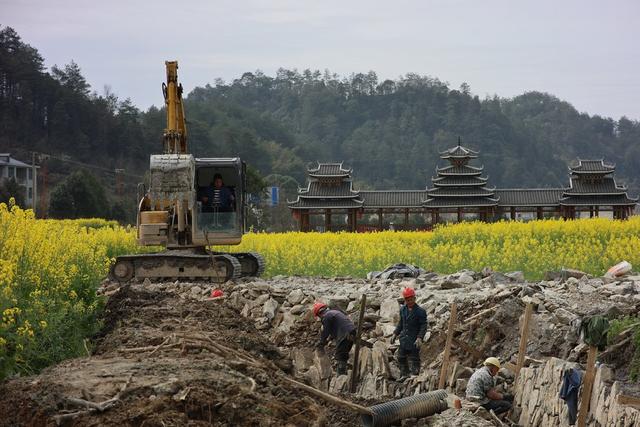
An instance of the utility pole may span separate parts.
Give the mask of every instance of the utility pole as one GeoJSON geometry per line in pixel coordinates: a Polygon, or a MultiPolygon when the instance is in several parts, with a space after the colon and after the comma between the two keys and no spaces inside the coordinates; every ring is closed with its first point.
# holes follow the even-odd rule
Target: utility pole
{"type": "Polygon", "coordinates": [[[115,169],[116,192],[117,195],[121,196],[124,192],[124,187],[123,176],[125,169],[115,169]]]}
{"type": "Polygon", "coordinates": [[[47,210],[46,202],[47,202],[48,169],[47,162],[47,157],[45,156],[41,158],[42,178],[42,191],[40,197],[40,212],[41,218],[46,218],[47,210]]]}
{"type": "Polygon", "coordinates": [[[36,170],[37,172],[36,163],[36,152],[32,152],[32,163],[31,167],[32,175],[32,208],[35,216],[37,219],[37,177],[36,170]]]}

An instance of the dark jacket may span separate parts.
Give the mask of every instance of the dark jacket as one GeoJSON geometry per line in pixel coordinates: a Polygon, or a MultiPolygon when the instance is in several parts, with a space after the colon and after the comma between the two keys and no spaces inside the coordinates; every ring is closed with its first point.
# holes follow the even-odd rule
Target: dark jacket
{"type": "Polygon", "coordinates": [[[341,342],[345,337],[355,332],[355,325],[348,316],[339,310],[329,309],[324,314],[322,317],[322,323],[323,327],[320,339],[319,346],[325,346],[330,336],[337,343],[341,342]]]}
{"type": "Polygon", "coordinates": [[[415,348],[415,342],[417,338],[424,339],[427,329],[427,315],[425,310],[415,303],[412,310],[409,310],[405,303],[400,309],[400,317],[399,322],[395,330],[395,334],[399,336],[400,345],[403,349],[410,350],[415,348]]]}
{"type": "Polygon", "coordinates": [[[568,407],[568,412],[570,425],[574,425],[577,417],[578,403],[578,394],[582,380],[582,373],[576,369],[570,368],[564,372],[560,393],[560,398],[564,400],[568,407]]]}
{"type": "Polygon", "coordinates": [[[207,186],[202,193],[202,197],[207,197],[207,201],[203,205],[203,211],[208,212],[212,212],[216,209],[221,212],[229,212],[234,210],[234,203],[235,197],[232,189],[226,186],[219,187],[219,197],[217,203],[214,201],[216,188],[212,186],[207,186]]]}

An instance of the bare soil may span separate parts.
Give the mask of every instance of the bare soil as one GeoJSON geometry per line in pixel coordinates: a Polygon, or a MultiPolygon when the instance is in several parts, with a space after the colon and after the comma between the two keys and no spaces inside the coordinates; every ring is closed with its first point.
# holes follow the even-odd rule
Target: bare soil
{"type": "Polygon", "coordinates": [[[180,298],[177,294],[157,292],[126,286],[111,296],[105,309],[102,328],[95,338],[95,347],[90,357],[70,360],[46,370],[37,376],[10,380],[0,384],[0,426],[54,426],[196,426],[200,425],[231,426],[260,426],[283,425],[301,426],[324,425],[340,426],[357,425],[360,419],[353,413],[329,406],[286,383],[282,378],[291,373],[291,362],[248,320],[224,301],[198,301],[180,298]],[[116,402],[102,411],[93,404],[104,402],[116,397],[116,402]]]}

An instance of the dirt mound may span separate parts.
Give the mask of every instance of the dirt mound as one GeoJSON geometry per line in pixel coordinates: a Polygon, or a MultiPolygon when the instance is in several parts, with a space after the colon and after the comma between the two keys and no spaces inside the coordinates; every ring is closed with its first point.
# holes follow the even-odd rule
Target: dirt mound
{"type": "Polygon", "coordinates": [[[173,293],[148,291],[143,288],[124,287],[111,297],[105,308],[102,328],[95,338],[95,349],[91,357],[71,360],[46,370],[36,377],[15,379],[0,384],[0,391],[4,398],[0,401],[1,425],[66,425],[89,426],[105,425],[176,426],[218,425],[224,426],[309,425],[352,425],[358,421],[356,415],[327,407],[289,385],[283,378],[290,372],[291,362],[248,320],[226,302],[198,301],[180,297],[173,293]]]}

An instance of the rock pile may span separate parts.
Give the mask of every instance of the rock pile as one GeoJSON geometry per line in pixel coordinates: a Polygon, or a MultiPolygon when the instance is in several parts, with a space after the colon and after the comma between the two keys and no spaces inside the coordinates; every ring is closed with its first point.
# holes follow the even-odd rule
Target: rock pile
{"type": "MultiPolygon", "coordinates": [[[[556,363],[585,363],[587,346],[579,340],[578,325],[583,316],[601,313],[614,317],[636,314],[640,308],[640,275],[630,274],[616,279],[591,277],[579,271],[567,270],[548,274],[545,281],[527,282],[521,272],[501,273],[485,269],[481,272],[465,270],[452,274],[423,273],[416,278],[382,279],[288,277],[280,276],[269,279],[245,279],[223,285],[226,300],[292,360],[294,375],[321,389],[336,393],[346,392],[350,375],[336,377],[331,365],[331,349],[323,356],[316,354],[314,348],[320,334],[320,323],[312,317],[311,306],[318,299],[345,311],[356,321],[361,295],[368,296],[362,337],[372,346],[361,348],[360,362],[356,368],[359,378],[356,396],[364,399],[387,400],[437,389],[451,304],[457,303],[457,322],[446,385],[453,392],[463,396],[467,379],[486,357],[493,356],[515,364],[525,306],[530,303],[535,308],[530,324],[526,366],[542,360],[542,365],[521,370],[526,379],[518,384],[537,384],[531,389],[518,388],[518,404],[522,405],[521,423],[528,425],[550,425],[563,417],[561,401],[557,398],[559,381],[550,382],[557,374],[556,363]],[[400,382],[395,356],[397,347],[389,342],[398,318],[401,291],[405,286],[416,289],[418,303],[426,309],[428,317],[428,332],[421,350],[422,364],[421,374],[400,382]]],[[[618,385],[596,386],[593,405],[599,408],[596,417],[603,426],[611,419],[634,410],[612,403],[624,383],[618,385]]],[[[145,287],[176,293],[182,298],[205,300],[210,294],[212,285],[175,282],[171,284],[146,283],[145,287]]],[[[506,386],[514,381],[513,373],[508,369],[501,369],[498,380],[506,386]]],[[[623,360],[611,366],[613,375],[624,376],[623,360]]]]}

